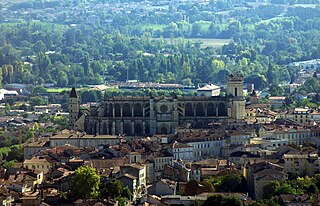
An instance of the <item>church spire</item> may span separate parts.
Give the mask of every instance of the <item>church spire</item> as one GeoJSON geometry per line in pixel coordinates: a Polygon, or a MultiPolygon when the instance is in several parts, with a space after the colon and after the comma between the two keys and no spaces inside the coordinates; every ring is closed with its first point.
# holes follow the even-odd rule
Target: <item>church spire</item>
{"type": "Polygon", "coordinates": [[[75,87],[72,87],[72,90],[71,90],[69,98],[78,98],[78,97],[75,87]]]}

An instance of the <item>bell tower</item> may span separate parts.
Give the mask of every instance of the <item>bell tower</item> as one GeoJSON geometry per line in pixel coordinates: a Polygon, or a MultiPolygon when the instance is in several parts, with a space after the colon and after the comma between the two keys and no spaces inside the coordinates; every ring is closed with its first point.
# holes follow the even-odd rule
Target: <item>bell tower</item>
{"type": "Polygon", "coordinates": [[[236,98],[238,97],[242,97],[243,99],[243,76],[241,74],[237,74],[235,75],[231,74],[227,76],[227,97],[231,97],[231,96],[236,98]]]}
{"type": "Polygon", "coordinates": [[[229,101],[229,105],[228,114],[229,117],[235,119],[244,119],[245,113],[245,102],[243,90],[243,78],[242,74],[231,74],[227,76],[227,97],[229,101]]]}
{"type": "Polygon", "coordinates": [[[77,94],[75,87],[74,86],[71,90],[69,98],[69,129],[75,129],[74,126],[75,123],[78,118],[80,110],[80,101],[77,94]]]}

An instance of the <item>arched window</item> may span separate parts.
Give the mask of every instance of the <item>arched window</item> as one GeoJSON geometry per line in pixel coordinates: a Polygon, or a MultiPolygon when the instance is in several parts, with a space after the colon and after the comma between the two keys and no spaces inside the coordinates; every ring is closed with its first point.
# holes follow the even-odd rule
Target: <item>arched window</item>
{"type": "Polygon", "coordinates": [[[138,123],[138,124],[135,125],[135,134],[139,135],[143,134],[143,130],[142,125],[138,123]]]}
{"type": "Polygon", "coordinates": [[[108,116],[111,117],[113,117],[113,105],[111,104],[109,104],[108,116]]]}
{"type": "Polygon", "coordinates": [[[167,128],[165,127],[161,127],[161,132],[160,130],[161,134],[168,134],[167,128]]]}
{"type": "Polygon", "coordinates": [[[131,117],[132,115],[132,113],[130,105],[127,103],[126,102],[123,106],[123,116],[126,117],[131,117]]]}
{"type": "Polygon", "coordinates": [[[109,122],[108,125],[109,130],[109,134],[112,134],[112,122],[109,122]]]}
{"type": "Polygon", "coordinates": [[[194,116],[193,108],[191,103],[187,103],[185,106],[185,116],[194,116]]]}
{"type": "Polygon", "coordinates": [[[218,116],[227,116],[227,112],[226,107],[224,103],[219,103],[218,108],[218,116]]]}
{"type": "Polygon", "coordinates": [[[150,133],[150,126],[148,122],[146,122],[145,125],[145,133],[148,134],[150,133]]]}
{"type": "Polygon", "coordinates": [[[125,123],[123,126],[123,133],[127,135],[131,134],[131,128],[130,130],[131,127],[129,123],[125,123]]]}
{"type": "Polygon", "coordinates": [[[137,103],[136,105],[135,103],[134,110],[134,115],[135,117],[139,117],[143,116],[143,113],[141,104],[137,103]]]}
{"type": "Polygon", "coordinates": [[[196,116],[204,116],[205,114],[204,108],[202,103],[197,103],[196,108],[196,116]]]}
{"type": "Polygon", "coordinates": [[[121,115],[121,108],[120,104],[115,104],[115,117],[120,117],[121,115]]]}
{"type": "Polygon", "coordinates": [[[103,123],[103,134],[108,134],[108,127],[107,123],[103,123]]]}
{"type": "Polygon", "coordinates": [[[213,103],[209,103],[207,106],[207,116],[216,116],[216,111],[215,107],[213,103]]]}

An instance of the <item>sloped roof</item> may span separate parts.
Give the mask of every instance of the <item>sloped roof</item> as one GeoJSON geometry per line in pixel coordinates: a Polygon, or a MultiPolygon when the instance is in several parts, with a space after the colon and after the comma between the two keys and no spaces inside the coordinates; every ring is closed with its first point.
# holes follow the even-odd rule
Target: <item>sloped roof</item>
{"type": "Polygon", "coordinates": [[[75,87],[72,87],[69,98],[78,98],[78,97],[75,87]]]}

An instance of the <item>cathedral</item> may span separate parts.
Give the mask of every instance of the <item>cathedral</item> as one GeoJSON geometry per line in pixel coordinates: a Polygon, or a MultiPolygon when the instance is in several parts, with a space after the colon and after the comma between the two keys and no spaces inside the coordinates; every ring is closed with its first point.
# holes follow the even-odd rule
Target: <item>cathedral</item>
{"type": "Polygon", "coordinates": [[[169,97],[165,96],[154,97],[152,96],[134,97],[130,96],[124,97],[109,97],[97,105],[91,106],[90,109],[85,111],[80,109],[80,102],[75,88],[72,88],[69,99],[69,128],[77,130],[84,131],[88,134],[101,135],[124,135],[129,136],[138,135],[167,134],[175,134],[177,126],[189,123],[201,127],[201,125],[207,125],[212,122],[220,122],[229,119],[244,119],[245,107],[245,99],[243,93],[243,76],[239,74],[234,75],[232,74],[227,76],[227,91],[225,96],[179,96],[173,95],[169,97]]]}

